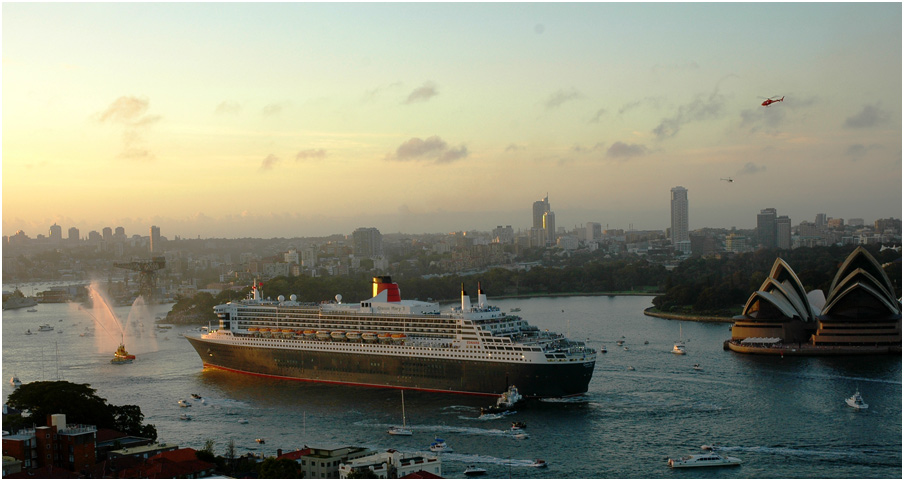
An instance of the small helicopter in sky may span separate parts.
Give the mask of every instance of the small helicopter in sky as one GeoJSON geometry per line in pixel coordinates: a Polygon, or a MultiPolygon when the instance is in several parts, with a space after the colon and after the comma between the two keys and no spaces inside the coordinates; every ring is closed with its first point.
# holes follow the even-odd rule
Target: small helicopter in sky
{"type": "Polygon", "coordinates": [[[728,178],[720,178],[721,181],[725,181],[729,183],[731,183],[735,181],[730,177],[728,178]]]}
{"type": "Polygon", "coordinates": [[[777,102],[781,102],[785,99],[783,95],[780,99],[775,99],[775,95],[773,98],[768,98],[760,105],[767,107],[773,103],[777,102]]]}

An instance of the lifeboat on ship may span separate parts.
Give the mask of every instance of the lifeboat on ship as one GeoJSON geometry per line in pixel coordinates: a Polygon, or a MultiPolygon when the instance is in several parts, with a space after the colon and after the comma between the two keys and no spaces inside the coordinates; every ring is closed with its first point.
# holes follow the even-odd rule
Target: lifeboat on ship
{"type": "Polygon", "coordinates": [[[295,331],[290,329],[284,329],[283,328],[282,333],[283,338],[291,338],[295,333],[295,331]]]}
{"type": "Polygon", "coordinates": [[[408,337],[404,334],[393,334],[391,337],[393,343],[399,345],[403,344],[407,338],[408,337]]]}
{"type": "Polygon", "coordinates": [[[314,338],[316,334],[316,330],[312,330],[308,329],[310,330],[304,330],[303,332],[303,336],[306,338],[314,338]]]}
{"type": "Polygon", "coordinates": [[[351,341],[359,341],[361,338],[361,333],[356,331],[351,331],[346,333],[346,337],[351,341]]]}
{"type": "Polygon", "coordinates": [[[377,341],[377,333],[367,332],[361,335],[361,338],[366,342],[372,343],[377,341]]]}
{"type": "Polygon", "coordinates": [[[391,343],[392,341],[391,335],[388,333],[384,333],[377,335],[377,337],[380,343],[391,343]]]}
{"type": "Polygon", "coordinates": [[[344,341],[345,339],[345,332],[341,331],[334,331],[330,333],[331,338],[335,341],[344,341]]]}
{"type": "Polygon", "coordinates": [[[330,338],[330,332],[326,331],[316,331],[315,335],[317,339],[322,340],[329,340],[330,338]]]}

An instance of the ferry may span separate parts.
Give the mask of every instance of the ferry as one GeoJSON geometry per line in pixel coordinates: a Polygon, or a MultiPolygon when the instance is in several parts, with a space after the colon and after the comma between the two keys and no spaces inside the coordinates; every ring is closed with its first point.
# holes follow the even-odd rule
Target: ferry
{"type": "Polygon", "coordinates": [[[518,386],[521,396],[532,398],[568,397],[586,393],[595,367],[597,353],[582,342],[570,340],[561,334],[541,329],[516,315],[508,314],[489,304],[479,282],[477,300],[473,306],[463,284],[460,303],[442,312],[438,303],[402,299],[398,285],[386,276],[373,278],[373,297],[357,303],[345,303],[339,294],[334,301],[319,303],[301,303],[294,294],[289,298],[265,299],[260,282],[254,282],[248,298],[213,307],[220,325],[207,333],[186,333],[185,337],[197,352],[204,366],[240,373],[291,380],[487,396],[497,396],[512,385],[518,386]],[[286,338],[268,338],[261,335],[262,331],[284,330],[304,333],[286,338]]]}

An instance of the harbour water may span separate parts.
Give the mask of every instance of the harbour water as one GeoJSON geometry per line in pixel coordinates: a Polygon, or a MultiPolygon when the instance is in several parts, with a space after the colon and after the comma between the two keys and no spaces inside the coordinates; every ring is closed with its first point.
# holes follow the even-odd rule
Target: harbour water
{"type": "MultiPolygon", "coordinates": [[[[399,391],[274,380],[203,368],[192,346],[178,334],[189,327],[153,330],[153,317],[166,315],[170,305],[152,306],[125,324],[125,347],[138,358],[133,364],[113,365],[109,362],[119,338],[96,327],[97,321],[74,305],[42,304],[35,313],[22,309],[2,313],[3,399],[13,390],[8,381],[14,373],[25,383],[42,379],[88,383],[111,404],[139,404],[147,422],[155,425],[161,441],[200,449],[207,439],[215,440],[215,452],[221,455],[232,438],[239,452],[273,454],[302,447],[339,444],[425,453],[435,437],[444,438],[454,451],[441,455],[445,477],[460,478],[466,465],[485,467],[488,478],[902,478],[902,359],[897,357],[784,358],[745,356],[722,350],[722,342],[730,336],[728,324],[681,322],[687,356],[669,353],[679,334],[679,322],[643,316],[642,310],[651,305],[651,298],[592,296],[490,300],[504,311],[520,308],[519,314],[542,329],[559,330],[598,348],[605,344],[609,352],[599,356],[588,394],[570,399],[533,401],[517,414],[496,418],[479,418],[478,407],[492,403],[493,399],[410,391],[405,394],[405,411],[413,437],[392,437],[385,431],[402,420],[399,391]],[[711,444],[744,461],[740,467],[678,470],[667,468],[667,458],[698,452],[702,444],[711,444]],[[870,408],[861,412],[849,408],[843,400],[859,389],[870,408]],[[526,421],[528,438],[516,439],[508,430],[513,421],[526,421]],[[195,393],[205,397],[188,408],[179,408],[176,402],[195,393]],[[546,459],[550,467],[541,469],[528,466],[536,458],[546,459]],[[54,332],[36,332],[44,322],[55,326],[54,332]],[[192,415],[192,421],[179,420],[182,411],[192,415]],[[90,326],[94,334],[80,336],[90,326]]],[[[128,320],[132,307],[113,308],[120,320],[128,320]]]]}

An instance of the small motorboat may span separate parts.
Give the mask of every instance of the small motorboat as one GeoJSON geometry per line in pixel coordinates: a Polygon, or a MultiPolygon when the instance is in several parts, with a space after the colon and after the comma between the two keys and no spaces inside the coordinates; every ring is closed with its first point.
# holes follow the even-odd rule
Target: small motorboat
{"type": "Polygon", "coordinates": [[[442,438],[435,438],[435,441],[431,443],[429,449],[433,452],[444,452],[451,451],[451,449],[442,438]]]}
{"type": "Polygon", "coordinates": [[[741,464],[741,460],[735,457],[726,456],[712,452],[704,454],[697,454],[687,455],[677,459],[668,458],[668,465],[672,468],[686,468],[709,467],[732,466],[737,466],[741,464]]]}
{"type": "Polygon", "coordinates": [[[699,370],[697,371],[703,370],[703,369],[700,364],[694,364],[693,367],[694,370],[699,370]]]}
{"type": "Polygon", "coordinates": [[[20,379],[19,379],[17,375],[14,375],[10,380],[10,384],[15,387],[18,387],[22,385],[22,383],[20,379]]]}
{"type": "Polygon", "coordinates": [[[600,351],[602,353],[607,353],[607,347],[604,345],[602,345],[600,351]]]}
{"type": "Polygon", "coordinates": [[[41,326],[40,324],[38,331],[45,331],[43,332],[50,331],[54,331],[54,327],[52,325],[46,324],[42,324],[41,326]]]}
{"type": "Polygon", "coordinates": [[[628,366],[627,369],[629,371],[635,371],[635,368],[632,366],[628,366]]]}
{"type": "Polygon", "coordinates": [[[540,468],[545,468],[547,467],[547,463],[542,459],[535,459],[533,463],[529,466],[533,467],[540,468]]]}
{"type": "Polygon", "coordinates": [[[525,429],[528,425],[524,422],[518,421],[514,422],[512,422],[511,426],[511,430],[521,430],[525,429]]]}
{"type": "Polygon", "coordinates": [[[850,397],[845,400],[846,404],[851,407],[857,410],[866,409],[870,406],[863,401],[859,389],[850,397]]]}
{"type": "Polygon", "coordinates": [[[265,444],[265,440],[262,438],[258,438],[254,440],[259,444],[265,444]]]}
{"type": "Polygon", "coordinates": [[[185,408],[193,406],[191,404],[191,403],[183,399],[179,400],[178,399],[177,403],[180,407],[185,408]]]}
{"type": "Polygon", "coordinates": [[[38,310],[34,308],[31,308],[25,311],[29,312],[37,312],[38,310]]]}
{"type": "Polygon", "coordinates": [[[184,413],[182,414],[179,417],[181,420],[188,421],[192,420],[192,416],[188,414],[184,413]]]}
{"type": "Polygon", "coordinates": [[[30,329],[27,329],[25,333],[25,335],[32,335],[32,333],[30,329]]]}
{"type": "Polygon", "coordinates": [[[617,342],[617,346],[623,346],[624,342],[624,340],[618,340],[617,342]]]}
{"type": "Polygon", "coordinates": [[[240,418],[239,420],[238,418],[238,423],[243,424],[247,424],[248,422],[248,420],[244,418],[240,418]]]}
{"type": "Polygon", "coordinates": [[[475,476],[482,475],[486,474],[486,470],[482,468],[477,467],[473,465],[465,467],[467,468],[463,471],[465,476],[475,476]]]}
{"type": "Polygon", "coordinates": [[[203,398],[198,394],[193,393],[192,395],[191,393],[191,398],[196,400],[200,400],[203,398]]]}

